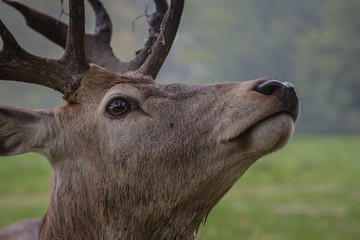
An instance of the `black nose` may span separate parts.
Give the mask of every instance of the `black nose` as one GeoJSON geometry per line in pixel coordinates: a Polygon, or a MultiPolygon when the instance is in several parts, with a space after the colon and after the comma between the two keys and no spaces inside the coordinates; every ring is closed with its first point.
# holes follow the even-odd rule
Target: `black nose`
{"type": "Polygon", "coordinates": [[[277,80],[267,80],[264,82],[262,82],[254,87],[253,90],[262,94],[269,96],[273,96],[277,98],[282,104],[283,110],[289,112],[295,117],[293,118],[297,118],[298,111],[299,105],[299,100],[295,91],[294,85],[288,82],[281,82],[277,80]]]}

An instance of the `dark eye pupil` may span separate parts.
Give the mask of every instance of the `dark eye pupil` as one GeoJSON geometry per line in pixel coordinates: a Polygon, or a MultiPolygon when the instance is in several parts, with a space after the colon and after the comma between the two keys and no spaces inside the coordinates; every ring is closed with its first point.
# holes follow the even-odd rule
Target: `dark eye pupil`
{"type": "Polygon", "coordinates": [[[115,100],[108,105],[107,110],[111,115],[116,116],[120,115],[120,114],[124,113],[128,110],[129,106],[128,103],[122,100],[115,100]]]}

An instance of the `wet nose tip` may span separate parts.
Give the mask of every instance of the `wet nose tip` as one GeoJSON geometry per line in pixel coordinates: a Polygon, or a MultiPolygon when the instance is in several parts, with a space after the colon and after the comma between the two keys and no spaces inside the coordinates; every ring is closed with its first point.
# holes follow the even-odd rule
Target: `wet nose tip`
{"type": "Polygon", "coordinates": [[[296,113],[294,112],[298,110],[292,110],[294,109],[298,109],[299,101],[299,100],[296,93],[294,85],[288,82],[281,82],[277,80],[267,80],[263,82],[261,82],[254,87],[253,90],[264,95],[277,97],[279,101],[283,103],[284,110],[296,113]]]}

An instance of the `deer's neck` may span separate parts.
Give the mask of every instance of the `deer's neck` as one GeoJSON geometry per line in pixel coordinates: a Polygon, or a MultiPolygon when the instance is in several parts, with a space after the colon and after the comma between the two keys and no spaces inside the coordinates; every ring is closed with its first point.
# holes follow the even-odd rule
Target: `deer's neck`
{"type": "Polygon", "coordinates": [[[103,183],[94,177],[92,179],[84,178],[84,173],[80,171],[75,175],[60,179],[55,175],[53,175],[52,184],[52,189],[49,208],[44,218],[43,224],[40,230],[40,239],[134,239],[139,240],[182,239],[186,240],[193,239],[193,234],[200,224],[202,220],[210,210],[210,206],[204,206],[201,202],[192,204],[187,203],[179,204],[175,209],[170,207],[165,202],[162,206],[158,201],[147,196],[141,195],[138,190],[126,185],[110,183],[109,187],[104,187],[103,183]],[[81,185],[81,189],[76,187],[81,185]],[[72,183],[77,182],[76,186],[72,183]]]}

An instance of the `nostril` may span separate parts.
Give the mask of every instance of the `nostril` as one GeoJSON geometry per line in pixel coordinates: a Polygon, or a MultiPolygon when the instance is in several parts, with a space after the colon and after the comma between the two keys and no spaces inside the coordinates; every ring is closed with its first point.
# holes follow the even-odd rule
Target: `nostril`
{"type": "Polygon", "coordinates": [[[257,85],[252,89],[255,91],[261,93],[268,96],[275,96],[279,98],[282,98],[284,95],[285,90],[287,87],[288,86],[279,81],[275,80],[268,80],[264,82],[257,85]]]}
{"type": "Polygon", "coordinates": [[[281,101],[282,110],[285,111],[290,112],[294,117],[295,120],[298,117],[299,100],[295,91],[295,88],[293,84],[286,82],[282,82],[275,80],[269,80],[263,81],[263,80],[256,85],[254,86],[252,90],[267,96],[272,96],[277,98],[280,103],[281,101]]]}

